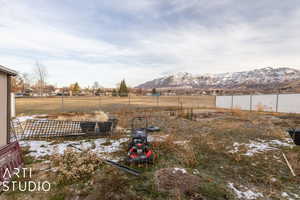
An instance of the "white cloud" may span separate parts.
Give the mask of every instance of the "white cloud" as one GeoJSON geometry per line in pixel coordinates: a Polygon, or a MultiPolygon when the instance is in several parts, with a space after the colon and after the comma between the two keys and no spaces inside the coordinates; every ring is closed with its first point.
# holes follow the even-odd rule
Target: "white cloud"
{"type": "MultiPolygon", "coordinates": [[[[300,32],[299,24],[300,10],[295,10],[287,15],[275,15],[265,16],[254,20],[238,17],[234,14],[228,14],[234,21],[208,25],[202,22],[216,16],[209,16],[196,20],[177,20],[162,21],[167,17],[174,15],[182,16],[186,10],[195,8],[194,12],[208,12],[215,7],[226,7],[228,0],[221,1],[216,4],[209,1],[192,1],[188,3],[182,0],[168,1],[171,5],[169,10],[163,10],[158,1],[132,1],[128,4],[118,1],[114,1],[103,3],[103,7],[108,11],[115,11],[111,15],[118,13],[123,13],[115,19],[116,16],[106,16],[112,24],[126,13],[132,17],[136,16],[138,22],[142,22],[127,31],[126,27],[122,31],[118,29],[114,30],[111,25],[110,30],[102,29],[107,34],[116,32],[118,38],[131,38],[130,40],[119,43],[115,42],[113,37],[109,39],[102,37],[91,36],[102,32],[101,28],[94,29],[98,26],[97,18],[85,23],[86,18],[80,18],[90,11],[83,8],[81,13],[66,11],[62,8],[56,13],[52,6],[47,12],[47,5],[40,9],[38,5],[26,3],[17,0],[13,1],[0,0],[0,49],[1,57],[0,64],[10,66],[22,72],[31,71],[37,59],[49,68],[49,81],[63,85],[78,81],[85,85],[91,85],[95,80],[107,87],[113,86],[124,77],[132,87],[137,84],[156,77],[165,72],[171,72],[186,71],[196,73],[210,73],[245,70],[268,66],[292,66],[300,69],[300,60],[298,54],[300,40],[299,36],[300,32]],[[66,23],[64,27],[60,22],[73,15],[78,20],[77,24],[66,23]],[[94,25],[83,32],[78,32],[75,27],[80,26],[87,27],[87,23],[94,25]],[[144,21],[139,18],[141,14],[145,15],[144,21]],[[151,26],[147,24],[148,20],[153,20],[151,26]],[[157,22],[157,26],[152,25],[157,22]]],[[[97,6],[101,7],[100,3],[89,2],[90,7],[97,6]]],[[[131,21],[127,21],[129,28],[131,21]]],[[[219,13],[210,13],[215,15],[219,13]]]]}

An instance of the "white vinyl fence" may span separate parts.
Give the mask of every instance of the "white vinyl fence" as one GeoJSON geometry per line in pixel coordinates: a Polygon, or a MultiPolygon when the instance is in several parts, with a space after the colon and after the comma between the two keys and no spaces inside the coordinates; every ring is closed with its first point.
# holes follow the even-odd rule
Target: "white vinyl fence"
{"type": "Polygon", "coordinates": [[[229,109],[238,108],[244,110],[249,110],[277,112],[290,113],[300,113],[300,94],[266,94],[264,95],[245,95],[223,96],[216,96],[216,107],[229,109]]]}

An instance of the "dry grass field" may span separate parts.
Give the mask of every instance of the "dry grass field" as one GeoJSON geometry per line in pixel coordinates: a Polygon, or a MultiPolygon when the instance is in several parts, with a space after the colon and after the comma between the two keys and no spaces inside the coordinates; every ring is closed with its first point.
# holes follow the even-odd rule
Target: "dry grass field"
{"type": "Polygon", "coordinates": [[[17,98],[16,103],[16,110],[17,114],[23,114],[27,115],[32,114],[43,114],[63,112],[89,112],[101,109],[108,112],[120,110],[126,108],[126,109],[144,107],[211,107],[215,106],[215,96],[164,96],[158,97],[144,96],[116,97],[112,97],[102,96],[100,97],[67,97],[31,98],[17,98]]]}

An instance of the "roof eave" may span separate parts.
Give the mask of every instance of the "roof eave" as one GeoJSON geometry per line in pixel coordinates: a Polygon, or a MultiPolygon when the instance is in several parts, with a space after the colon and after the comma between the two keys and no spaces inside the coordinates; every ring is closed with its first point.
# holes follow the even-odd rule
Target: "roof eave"
{"type": "Polygon", "coordinates": [[[0,72],[3,72],[9,75],[10,76],[16,76],[18,73],[15,71],[1,65],[0,66],[0,72]]]}

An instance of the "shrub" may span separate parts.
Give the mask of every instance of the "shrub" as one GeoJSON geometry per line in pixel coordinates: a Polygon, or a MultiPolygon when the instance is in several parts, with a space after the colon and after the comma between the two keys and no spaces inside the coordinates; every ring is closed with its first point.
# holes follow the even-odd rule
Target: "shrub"
{"type": "Polygon", "coordinates": [[[57,169],[58,181],[60,183],[66,183],[79,181],[89,179],[94,172],[103,164],[102,159],[100,158],[94,153],[86,150],[81,152],[75,152],[77,151],[70,149],[72,148],[68,148],[65,150],[63,155],[55,154],[50,158],[52,167],[54,167],[57,169]]]}

